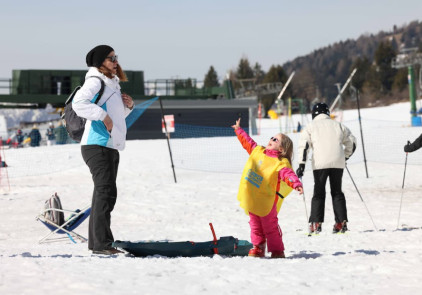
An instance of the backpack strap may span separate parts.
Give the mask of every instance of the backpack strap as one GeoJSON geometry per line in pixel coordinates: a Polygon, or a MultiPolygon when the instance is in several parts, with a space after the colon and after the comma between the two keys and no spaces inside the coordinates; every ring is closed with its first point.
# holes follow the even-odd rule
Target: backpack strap
{"type": "Polygon", "coordinates": [[[97,104],[101,98],[103,94],[105,89],[105,85],[104,80],[97,76],[89,76],[91,77],[87,77],[89,78],[93,77],[99,79],[101,83],[101,87],[99,93],[98,91],[98,95],[95,101],[95,104],[97,104]]]}

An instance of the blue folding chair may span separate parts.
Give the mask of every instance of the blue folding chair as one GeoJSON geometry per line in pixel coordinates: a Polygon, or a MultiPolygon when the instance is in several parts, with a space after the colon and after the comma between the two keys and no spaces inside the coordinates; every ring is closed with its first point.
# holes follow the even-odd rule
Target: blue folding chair
{"type": "Polygon", "coordinates": [[[77,227],[85,221],[85,219],[89,217],[92,207],[88,206],[81,210],[80,209],[74,211],[54,208],[50,208],[46,209],[35,218],[42,222],[51,232],[39,240],[39,244],[44,243],[57,241],[69,238],[73,243],[76,243],[75,239],[78,239],[83,242],[87,242],[87,239],[74,231],[77,227]],[[61,225],[55,223],[45,217],[48,211],[56,211],[66,213],[70,213],[70,217],[61,225]],[[67,235],[63,237],[51,238],[49,237],[55,234],[67,235]]]}

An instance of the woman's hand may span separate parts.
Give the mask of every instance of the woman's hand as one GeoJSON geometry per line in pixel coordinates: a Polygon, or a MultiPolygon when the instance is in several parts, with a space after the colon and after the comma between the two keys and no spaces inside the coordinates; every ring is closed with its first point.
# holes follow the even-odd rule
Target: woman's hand
{"type": "Polygon", "coordinates": [[[124,105],[130,109],[132,109],[134,107],[134,103],[132,98],[128,95],[126,93],[122,93],[122,98],[124,105]]]}
{"type": "Polygon", "coordinates": [[[236,124],[231,126],[232,128],[236,130],[240,128],[240,122],[241,118],[239,118],[236,122],[236,124]]]}
{"type": "Polygon", "coordinates": [[[111,133],[113,126],[113,122],[111,118],[110,118],[108,114],[107,115],[104,119],[103,122],[106,127],[107,131],[111,133]]]}
{"type": "Polygon", "coordinates": [[[299,192],[300,195],[303,194],[303,187],[299,186],[300,187],[296,187],[295,190],[299,192]]]}

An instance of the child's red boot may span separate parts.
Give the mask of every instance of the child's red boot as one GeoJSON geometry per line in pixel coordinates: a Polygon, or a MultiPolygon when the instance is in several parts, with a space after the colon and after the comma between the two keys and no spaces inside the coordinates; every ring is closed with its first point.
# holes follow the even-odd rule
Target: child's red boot
{"type": "Polygon", "coordinates": [[[255,257],[265,257],[265,251],[266,243],[263,243],[259,245],[254,245],[252,249],[249,251],[248,256],[255,257]]]}

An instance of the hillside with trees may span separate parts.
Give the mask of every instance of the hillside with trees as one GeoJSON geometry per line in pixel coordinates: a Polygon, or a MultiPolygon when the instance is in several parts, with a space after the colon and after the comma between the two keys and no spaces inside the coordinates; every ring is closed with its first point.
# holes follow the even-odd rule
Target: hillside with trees
{"type": "MultiPolygon", "coordinates": [[[[231,73],[230,78],[234,82],[234,86],[238,93],[247,94],[248,90],[260,89],[260,85],[268,85],[272,83],[285,83],[291,73],[295,70],[295,75],[292,81],[283,97],[303,98],[309,106],[312,101],[321,101],[331,103],[339,93],[339,87],[343,86],[353,69],[357,67],[357,71],[352,80],[352,85],[359,90],[362,106],[367,107],[385,105],[396,102],[409,100],[408,80],[407,82],[408,68],[392,68],[392,61],[402,49],[415,48],[417,52],[422,52],[422,22],[413,21],[406,25],[401,27],[394,25],[391,31],[382,31],[376,34],[364,34],[356,40],[347,39],[316,50],[307,55],[299,57],[282,65],[276,64],[272,65],[267,73],[263,71],[261,65],[257,62],[252,67],[247,57],[242,57],[236,70],[231,73]]],[[[275,91],[271,94],[261,94],[257,93],[259,98],[263,100],[266,110],[272,105],[278,93],[275,91]]],[[[349,97],[349,91],[344,91],[342,108],[354,106],[349,97]]],[[[415,65],[416,80],[419,79],[420,65],[415,65]]],[[[419,91],[419,84],[416,85],[419,91]]]]}
{"type": "MultiPolygon", "coordinates": [[[[283,65],[283,69],[287,72],[296,71],[295,79],[292,85],[292,90],[295,96],[308,99],[318,98],[324,101],[331,102],[338,94],[337,82],[343,85],[355,67],[357,71],[351,83],[360,91],[362,101],[364,106],[384,105],[408,99],[407,68],[397,69],[392,67],[392,60],[403,48],[417,48],[417,52],[422,50],[422,22],[414,21],[406,26],[399,28],[394,26],[392,32],[381,32],[375,35],[362,35],[356,40],[348,40],[339,42],[317,50],[308,55],[296,59],[283,65]]],[[[419,65],[414,72],[419,73],[419,65]]]]}

